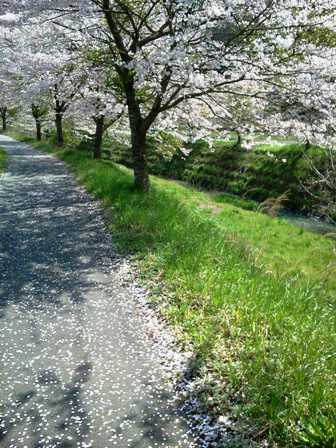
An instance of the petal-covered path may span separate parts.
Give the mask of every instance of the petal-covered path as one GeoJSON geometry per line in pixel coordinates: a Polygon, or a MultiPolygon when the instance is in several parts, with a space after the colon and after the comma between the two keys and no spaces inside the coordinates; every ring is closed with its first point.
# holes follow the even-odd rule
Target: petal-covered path
{"type": "Polygon", "coordinates": [[[0,448],[41,448],[66,447],[123,448],[188,447],[195,446],[187,435],[188,429],[183,417],[178,415],[172,394],[164,381],[163,370],[156,358],[154,347],[145,335],[144,326],[129,288],[123,284],[118,273],[121,260],[115,255],[110,237],[105,230],[99,208],[76,183],[63,164],[51,156],[40,153],[5,136],[0,136],[0,145],[9,152],[9,161],[6,173],[0,177],[0,448]]]}

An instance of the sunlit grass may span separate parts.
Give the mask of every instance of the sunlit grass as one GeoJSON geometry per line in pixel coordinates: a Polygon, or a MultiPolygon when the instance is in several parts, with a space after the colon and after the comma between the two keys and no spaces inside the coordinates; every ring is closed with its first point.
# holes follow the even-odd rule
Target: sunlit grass
{"type": "Polygon", "coordinates": [[[203,397],[216,413],[229,413],[255,424],[258,429],[251,435],[266,436],[276,446],[295,446],[336,447],[336,359],[335,355],[336,337],[334,243],[326,238],[304,231],[280,219],[274,219],[256,212],[245,210],[210,194],[202,193],[175,182],[152,177],[153,188],[147,196],[133,191],[131,171],[105,161],[97,162],[78,152],[66,150],[57,154],[72,167],[79,179],[93,195],[101,199],[109,211],[110,227],[119,250],[135,254],[145,280],[151,283],[156,301],[162,305],[162,311],[176,328],[182,340],[193,344],[196,355],[194,367],[204,374],[210,374],[221,382],[211,382],[203,397]],[[162,283],[166,286],[162,295],[162,283]]]}

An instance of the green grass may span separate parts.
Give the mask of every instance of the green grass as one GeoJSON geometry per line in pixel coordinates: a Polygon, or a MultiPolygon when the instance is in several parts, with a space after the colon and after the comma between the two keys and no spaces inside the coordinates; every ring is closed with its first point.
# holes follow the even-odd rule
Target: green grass
{"type": "Polygon", "coordinates": [[[5,169],[7,161],[7,154],[4,149],[3,150],[0,146],[0,176],[5,169]]]}
{"type": "MultiPolygon", "coordinates": [[[[336,336],[334,243],[326,238],[304,231],[280,219],[276,219],[232,205],[232,199],[200,192],[175,182],[152,177],[153,188],[147,196],[133,191],[131,171],[106,161],[95,162],[86,155],[68,149],[57,153],[75,172],[80,182],[107,206],[111,220],[110,228],[120,251],[134,253],[145,281],[151,285],[155,300],[159,303],[164,314],[176,328],[182,340],[193,345],[196,355],[193,368],[208,379],[208,388],[199,393],[210,409],[219,414],[231,413],[254,429],[251,436],[268,438],[273,446],[336,447],[336,367],[335,358],[336,336]]],[[[52,146],[35,145],[51,151],[52,146]]]]}
{"type": "Polygon", "coordinates": [[[230,204],[235,206],[246,210],[257,211],[258,207],[258,203],[255,201],[247,199],[245,199],[237,195],[235,195],[227,193],[212,193],[212,198],[215,202],[225,204],[230,204]]]}

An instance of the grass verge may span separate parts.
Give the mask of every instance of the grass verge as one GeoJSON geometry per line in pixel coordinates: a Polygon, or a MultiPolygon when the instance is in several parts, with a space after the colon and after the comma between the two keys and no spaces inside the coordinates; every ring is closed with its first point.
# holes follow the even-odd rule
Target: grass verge
{"type": "Polygon", "coordinates": [[[7,161],[7,154],[4,149],[3,150],[0,146],[0,176],[5,169],[7,161]]]}
{"type": "MultiPolygon", "coordinates": [[[[162,312],[177,329],[183,341],[192,342],[196,355],[193,368],[208,378],[207,388],[199,392],[207,406],[217,414],[229,414],[253,424],[256,429],[251,436],[257,438],[267,437],[273,446],[303,446],[332,448],[336,446],[336,375],[335,351],[336,341],[335,284],[332,265],[335,259],[334,243],[326,238],[299,229],[279,219],[273,219],[258,213],[242,209],[177,183],[152,177],[153,188],[147,196],[133,191],[131,173],[125,168],[103,161],[97,162],[82,153],[67,149],[57,153],[75,172],[80,182],[107,207],[111,216],[111,231],[120,250],[135,253],[144,278],[151,283],[155,299],[161,304],[162,312]]],[[[52,146],[45,144],[34,144],[41,149],[55,151],[52,146]]]]}

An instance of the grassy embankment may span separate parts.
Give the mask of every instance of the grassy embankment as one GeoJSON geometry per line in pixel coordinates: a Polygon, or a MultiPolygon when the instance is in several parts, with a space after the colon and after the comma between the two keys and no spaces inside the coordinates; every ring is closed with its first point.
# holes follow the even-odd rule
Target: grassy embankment
{"type": "MultiPolygon", "coordinates": [[[[268,437],[273,446],[336,447],[336,372],[335,295],[336,290],[335,263],[335,243],[327,238],[312,234],[289,224],[283,220],[240,208],[227,202],[225,195],[206,194],[175,182],[152,177],[153,188],[147,196],[132,191],[131,171],[107,161],[95,162],[85,154],[67,149],[58,152],[58,156],[71,166],[80,181],[92,194],[101,199],[109,211],[114,239],[120,250],[135,253],[144,278],[152,284],[155,298],[162,306],[162,312],[178,330],[181,339],[192,343],[196,354],[194,367],[209,377],[209,387],[202,392],[204,400],[216,413],[237,415],[241,421],[253,422],[255,428],[250,435],[256,438],[268,437]]],[[[51,145],[45,143],[34,145],[44,150],[55,151],[51,145]]]]}
{"type": "Polygon", "coordinates": [[[7,159],[7,154],[0,146],[0,175],[5,170],[7,159]]]}

